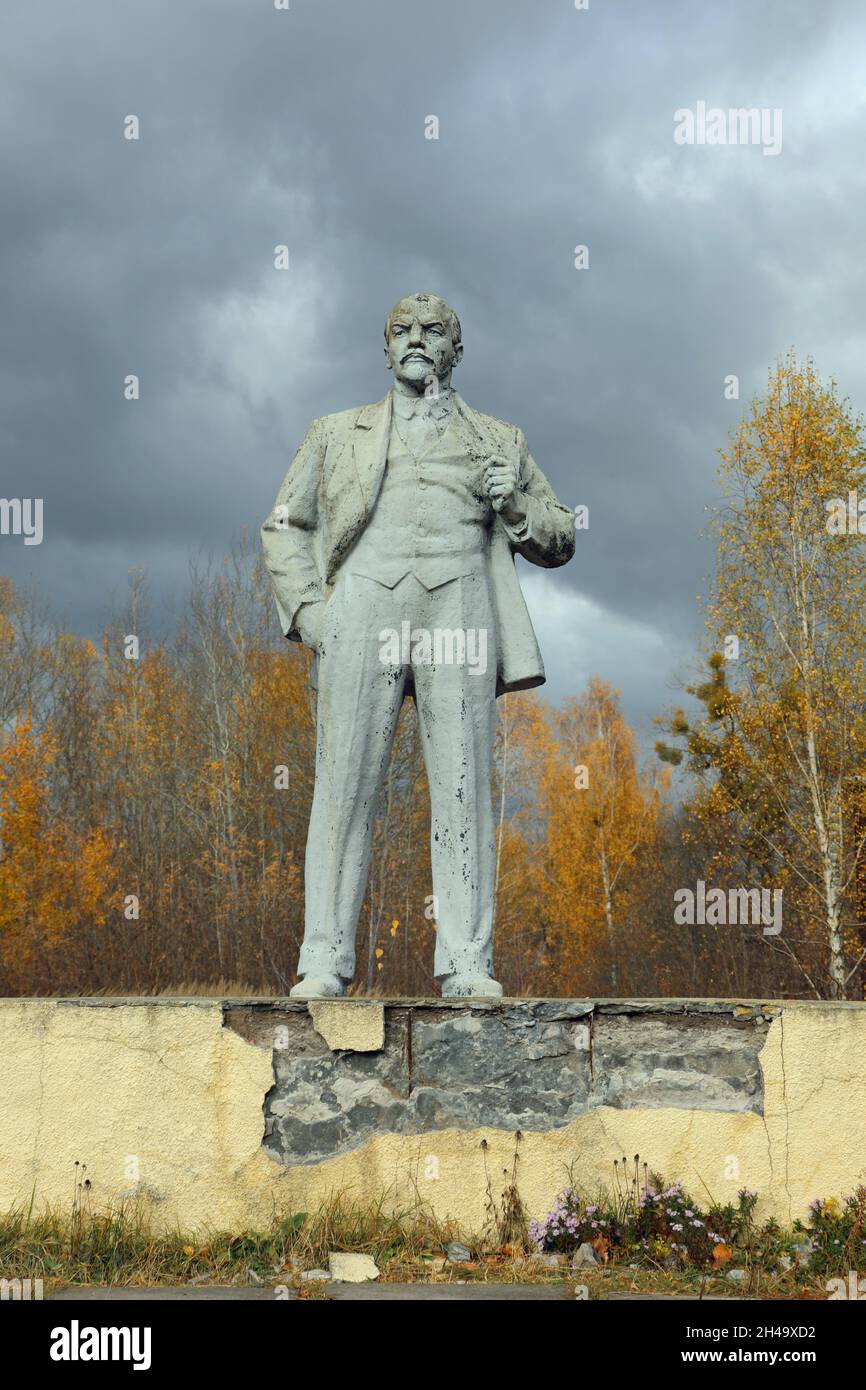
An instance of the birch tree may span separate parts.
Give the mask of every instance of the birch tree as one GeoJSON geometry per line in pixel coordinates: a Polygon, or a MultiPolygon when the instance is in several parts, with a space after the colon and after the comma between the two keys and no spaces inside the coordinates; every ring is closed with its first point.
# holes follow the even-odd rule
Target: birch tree
{"type": "MultiPolygon", "coordinates": [[[[792,352],[771,371],[766,396],[754,402],[721,457],[722,505],[716,510],[717,570],[707,621],[717,679],[722,661],[726,674],[716,706],[693,726],[679,714],[673,727],[688,743],[691,769],[705,782],[705,814],[740,816],[742,842],[763,842],[768,874],[783,877],[807,933],[819,934],[824,947],[821,978],[806,977],[810,992],[844,1000],[860,963],[854,910],[856,881],[863,854],[863,819],[866,671],[866,453],[861,424],[833,384],[822,384],[811,361],[800,364],[792,352]]],[[[784,930],[771,949],[796,954],[784,930]]]]}

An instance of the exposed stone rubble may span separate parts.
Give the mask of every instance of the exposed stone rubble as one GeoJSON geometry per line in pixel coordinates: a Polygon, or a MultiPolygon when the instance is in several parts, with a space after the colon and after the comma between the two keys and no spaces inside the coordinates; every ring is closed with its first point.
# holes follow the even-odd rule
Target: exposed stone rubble
{"type": "Polygon", "coordinates": [[[355,1149],[377,1133],[416,1134],[441,1129],[547,1130],[562,1127],[593,1108],[665,1107],[734,1112],[763,1113],[763,1079],[758,1058],[770,1020],[770,1010],[719,1001],[648,1001],[516,1000],[443,1006],[442,1001],[347,1001],[326,1007],[346,1011],[345,1019],[313,1017],[304,1004],[226,1006],[226,1023],[253,1042],[272,1049],[275,1083],[265,1100],[265,1149],[277,1162],[294,1165],[315,1163],[355,1149]]]}

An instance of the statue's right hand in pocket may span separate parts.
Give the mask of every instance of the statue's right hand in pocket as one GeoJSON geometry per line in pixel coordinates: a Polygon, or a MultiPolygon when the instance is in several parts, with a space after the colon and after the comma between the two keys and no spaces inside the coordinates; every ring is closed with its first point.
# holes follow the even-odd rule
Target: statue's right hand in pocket
{"type": "Polygon", "coordinates": [[[295,625],[303,643],[317,653],[320,651],[324,616],[326,605],[326,599],[302,604],[298,610],[295,619],[295,625]]]}

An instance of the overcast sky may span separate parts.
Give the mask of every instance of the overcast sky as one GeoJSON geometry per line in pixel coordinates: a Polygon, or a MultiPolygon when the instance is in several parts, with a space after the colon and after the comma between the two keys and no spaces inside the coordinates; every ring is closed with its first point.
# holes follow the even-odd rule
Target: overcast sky
{"type": "Polygon", "coordinates": [[[596,673],[623,689],[626,711],[644,737],[697,649],[712,551],[700,533],[716,494],[717,452],[776,357],[793,345],[865,407],[866,15],[861,0],[735,0],[722,6],[685,0],[591,0],[586,12],[565,0],[292,0],[287,12],[264,0],[5,0],[1,22],[2,319],[0,339],[0,496],[44,498],[43,545],[0,535],[0,573],[38,581],[76,631],[95,633],[124,592],[129,565],[142,566],[164,614],[182,602],[190,551],[222,554],[244,527],[257,531],[310,418],[380,398],[389,387],[380,349],[385,312],[405,292],[430,289],[451,301],[463,320],[465,355],[454,382],[471,405],[521,425],[537,461],[567,504],[587,503],[591,519],[572,564],[556,573],[520,566],[549,671],[548,696],[557,700],[596,673]],[[783,149],[674,143],[675,110],[707,106],[781,109],[783,149]],[[126,374],[140,376],[141,400],[123,400],[126,374]],[[724,378],[739,375],[741,400],[725,400],[724,378]],[[289,245],[290,269],[274,269],[274,246],[289,245]],[[124,118],[140,118],[140,140],[124,139],[124,118]],[[575,245],[589,246],[589,268],[574,269],[575,245]],[[439,118],[439,140],[424,138],[429,115],[439,118]]]}

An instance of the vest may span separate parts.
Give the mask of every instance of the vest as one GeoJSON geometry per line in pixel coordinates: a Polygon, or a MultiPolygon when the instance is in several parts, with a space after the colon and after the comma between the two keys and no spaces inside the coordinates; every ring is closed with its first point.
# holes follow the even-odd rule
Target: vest
{"type": "Polygon", "coordinates": [[[393,587],[406,575],[411,573],[429,590],[465,574],[483,570],[493,511],[482,485],[483,465],[468,459],[458,414],[452,413],[446,429],[417,457],[406,448],[392,424],[385,471],[373,514],[345,562],[346,570],[393,587]]]}

